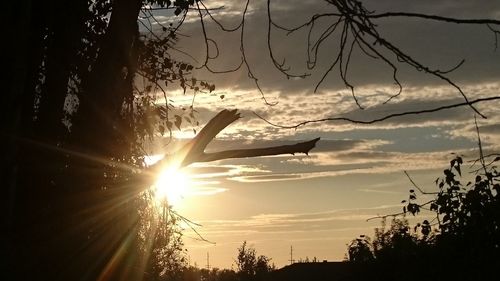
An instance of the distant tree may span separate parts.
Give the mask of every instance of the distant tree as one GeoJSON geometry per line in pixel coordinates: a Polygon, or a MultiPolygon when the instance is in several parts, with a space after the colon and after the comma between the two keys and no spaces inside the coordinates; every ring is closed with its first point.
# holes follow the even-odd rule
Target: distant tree
{"type": "Polygon", "coordinates": [[[270,263],[271,259],[263,255],[256,256],[256,251],[253,247],[247,246],[247,242],[245,240],[242,245],[238,249],[238,253],[236,263],[237,267],[237,271],[238,277],[240,281],[246,281],[261,280],[270,272],[275,269],[270,263]]]}
{"type": "Polygon", "coordinates": [[[271,258],[268,257],[263,255],[259,255],[256,262],[255,267],[255,274],[258,280],[263,278],[270,272],[274,270],[274,265],[271,264],[271,258]]]}
{"type": "Polygon", "coordinates": [[[247,242],[245,240],[242,245],[238,249],[238,253],[236,263],[237,267],[237,271],[240,281],[246,281],[251,280],[255,275],[255,266],[257,261],[255,249],[247,246],[247,242]]]}
{"type": "Polygon", "coordinates": [[[235,271],[228,269],[222,269],[218,271],[217,276],[217,281],[233,281],[237,280],[237,274],[235,271]]]}
{"type": "Polygon", "coordinates": [[[419,254],[419,249],[423,248],[430,240],[420,238],[413,232],[412,232],[408,222],[405,218],[398,218],[396,217],[392,219],[389,229],[386,229],[386,219],[382,220],[381,227],[375,229],[375,236],[373,242],[373,252],[375,258],[388,261],[391,260],[398,263],[411,261],[417,258],[419,254]]]}
{"type": "Polygon", "coordinates": [[[372,245],[369,237],[364,235],[360,235],[360,237],[352,240],[348,246],[348,260],[352,262],[361,263],[365,263],[374,260],[372,245]]]}
{"type": "Polygon", "coordinates": [[[185,281],[238,281],[237,273],[233,270],[229,269],[225,269],[213,268],[210,270],[203,268],[200,269],[195,266],[194,267],[190,266],[192,267],[187,267],[183,269],[183,276],[182,280],[185,281]]]}

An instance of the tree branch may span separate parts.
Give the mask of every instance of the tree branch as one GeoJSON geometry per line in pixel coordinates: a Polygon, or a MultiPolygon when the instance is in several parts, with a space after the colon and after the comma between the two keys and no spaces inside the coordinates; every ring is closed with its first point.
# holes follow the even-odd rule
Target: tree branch
{"type": "Polygon", "coordinates": [[[319,137],[312,140],[304,142],[297,143],[292,145],[286,145],[269,147],[252,149],[246,149],[228,150],[219,152],[211,153],[203,153],[197,157],[196,157],[194,162],[207,162],[225,159],[236,158],[242,158],[255,157],[277,155],[301,153],[308,155],[309,151],[314,148],[317,142],[321,139],[319,137]]]}
{"type": "Polygon", "coordinates": [[[434,15],[421,14],[417,13],[399,12],[388,12],[384,13],[367,15],[368,18],[377,18],[400,17],[411,17],[425,19],[460,24],[478,24],[483,25],[487,24],[500,25],[500,20],[490,19],[462,19],[446,17],[434,15]]]}
{"type": "Polygon", "coordinates": [[[410,115],[416,115],[428,113],[436,112],[448,109],[464,106],[469,106],[476,103],[496,100],[500,100],[500,96],[494,96],[492,97],[480,98],[466,102],[459,103],[437,107],[435,108],[412,111],[403,112],[390,114],[382,117],[369,120],[362,120],[354,119],[346,117],[333,117],[311,120],[304,121],[293,125],[281,125],[273,123],[269,121],[255,112],[254,113],[256,116],[272,126],[285,129],[296,129],[302,126],[312,123],[317,123],[331,121],[344,121],[357,124],[362,124],[366,125],[381,122],[390,119],[403,116],[410,115]]]}
{"type": "Polygon", "coordinates": [[[219,160],[234,158],[242,158],[266,156],[288,154],[303,153],[307,155],[312,148],[314,148],[319,138],[304,142],[297,143],[292,145],[286,145],[260,148],[250,149],[244,149],[228,150],[211,153],[205,153],[204,151],[209,143],[216,137],[216,135],[229,125],[240,118],[240,113],[235,110],[222,110],[213,118],[203,128],[195,138],[178,151],[172,155],[147,168],[147,172],[154,173],[159,171],[165,166],[169,164],[174,163],[180,167],[184,167],[197,162],[209,162],[219,160]]]}

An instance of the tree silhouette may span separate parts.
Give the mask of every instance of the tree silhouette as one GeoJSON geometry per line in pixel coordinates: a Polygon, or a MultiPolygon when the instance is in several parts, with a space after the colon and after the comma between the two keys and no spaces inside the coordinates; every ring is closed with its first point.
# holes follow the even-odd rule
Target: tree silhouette
{"type": "MultiPolygon", "coordinates": [[[[33,1],[23,1],[8,4],[9,18],[20,25],[8,31],[10,39],[21,35],[20,49],[12,48],[11,53],[16,60],[8,60],[10,69],[6,111],[2,111],[2,153],[7,159],[2,165],[2,183],[8,187],[4,207],[6,222],[2,234],[10,264],[7,273],[15,279],[26,280],[38,278],[56,280],[110,278],[129,273],[131,279],[145,274],[136,265],[142,263],[125,257],[141,256],[139,240],[137,234],[140,230],[138,209],[145,208],[141,197],[136,196],[145,190],[132,185],[130,179],[141,166],[144,153],[141,148],[142,140],[158,123],[146,121],[153,109],[152,89],[147,87],[140,93],[134,89],[134,81],[139,70],[155,75],[151,65],[152,49],[159,53],[159,41],[164,40],[163,48],[167,48],[172,37],[169,33],[155,41],[140,36],[136,20],[145,2],[139,0],[95,1],[73,1],[71,7],[61,14],[58,10],[68,4],[64,1],[51,1],[44,3],[33,1]]],[[[177,74],[171,81],[183,82],[184,76],[178,72],[187,68],[185,64],[164,60],[163,65],[170,64],[170,75],[177,74]]],[[[175,7],[185,11],[187,2],[177,1],[175,7]]],[[[168,68],[155,64],[156,70],[168,68]]]]}
{"type": "MultiPolygon", "coordinates": [[[[473,163],[479,163],[479,168],[472,171],[474,180],[466,183],[461,182],[463,161],[461,156],[456,156],[450,162],[450,166],[443,171],[444,177],[435,180],[437,191],[425,191],[409,178],[415,189],[409,189],[409,200],[403,200],[403,212],[375,217],[382,219],[382,227],[376,229],[372,250],[366,242],[360,238],[353,240],[348,249],[350,260],[355,261],[351,256],[351,252],[372,254],[381,271],[390,273],[384,279],[397,280],[407,273],[408,263],[438,280],[492,280],[497,275],[495,267],[500,264],[499,253],[500,238],[499,227],[500,206],[497,180],[500,176],[495,165],[500,159],[496,154],[484,156],[480,145],[480,157],[473,163]],[[434,219],[425,219],[411,228],[405,216],[418,214],[424,210],[434,214],[434,219]],[[433,195],[432,199],[423,203],[419,202],[419,194],[433,195]],[[390,227],[386,230],[386,220],[393,216],[390,227]]],[[[421,278],[417,275],[409,275],[410,281],[421,278]]]]}
{"type": "Polygon", "coordinates": [[[238,280],[242,281],[263,280],[270,271],[274,270],[270,263],[271,259],[263,255],[257,256],[256,251],[253,247],[247,245],[245,240],[238,249],[238,253],[236,261],[237,269],[238,280]]]}
{"type": "Polygon", "coordinates": [[[362,234],[360,237],[352,240],[348,247],[348,260],[352,262],[359,263],[365,263],[373,260],[374,258],[372,251],[372,247],[371,243],[370,238],[362,234]]]}

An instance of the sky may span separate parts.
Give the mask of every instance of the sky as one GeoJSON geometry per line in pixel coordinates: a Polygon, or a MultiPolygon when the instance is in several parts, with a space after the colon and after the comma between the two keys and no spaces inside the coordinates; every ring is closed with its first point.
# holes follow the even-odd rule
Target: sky
{"type": "MultiPolygon", "coordinates": [[[[304,79],[288,79],[273,66],[267,47],[267,20],[266,1],[250,1],[244,27],[243,42],[249,66],[269,102],[278,104],[271,106],[266,104],[246,68],[226,74],[214,74],[202,69],[196,70],[195,75],[216,85],[215,93],[197,94],[194,104],[200,124],[194,128],[198,130],[221,109],[238,109],[243,117],[224,130],[209,147],[210,151],[286,144],[322,137],[310,155],[288,155],[262,158],[225,160],[206,164],[194,164],[184,172],[192,176],[190,190],[175,208],[182,215],[202,225],[196,230],[213,244],[196,240],[193,231],[186,229],[184,239],[191,264],[205,268],[209,252],[211,267],[233,268],[238,248],[245,240],[261,254],[268,256],[279,267],[289,264],[291,245],[294,259],[343,260],[347,244],[361,234],[373,235],[373,228],[381,225],[379,220],[365,221],[375,216],[399,212],[412,186],[403,171],[408,171],[414,181],[427,191],[435,188],[434,182],[456,153],[469,160],[478,156],[474,112],[468,106],[429,114],[401,117],[370,125],[360,125],[344,122],[328,122],[312,123],[294,130],[275,127],[256,117],[254,111],[274,124],[291,125],[304,121],[330,117],[346,117],[363,120],[369,120],[393,113],[431,108],[462,102],[463,98],[456,89],[436,78],[396,62],[404,92],[387,103],[383,103],[398,90],[392,79],[392,70],[382,62],[368,57],[358,50],[353,52],[349,72],[350,81],[355,87],[358,100],[364,109],[358,107],[336,71],[332,71],[314,93],[315,87],[337,54],[339,34],[333,33],[318,51],[316,68],[309,70],[307,66],[307,32],[299,31],[288,36],[276,29],[272,29],[271,43],[278,62],[284,60],[293,73],[311,75],[304,79]]],[[[495,50],[495,34],[485,26],[469,26],[402,18],[376,20],[378,33],[402,50],[429,67],[445,70],[464,60],[463,66],[448,75],[470,99],[500,95],[500,50],[495,50]]],[[[500,3],[496,1],[449,0],[445,1],[373,0],[361,2],[370,10],[378,12],[418,12],[451,17],[500,19],[500,3]]],[[[284,26],[298,26],[315,14],[333,12],[333,7],[324,1],[305,0],[301,1],[271,1],[272,20],[284,26]]],[[[206,16],[204,21],[208,37],[218,43],[219,57],[208,62],[213,69],[222,70],[238,65],[240,55],[240,32],[223,32],[206,16]]],[[[199,18],[193,16],[187,18],[179,31],[182,35],[175,48],[192,55],[187,57],[172,50],[174,56],[198,66],[206,53],[199,18]]],[[[477,118],[484,151],[499,151],[500,125],[499,102],[477,103],[477,109],[489,118],[477,118]]],[[[213,10],[213,17],[229,28],[237,26],[242,17],[245,1],[205,1],[208,7],[225,7],[213,10]]],[[[187,126],[174,133],[175,140],[166,147],[160,145],[152,154],[172,151],[194,136],[193,127],[187,126]]],[[[171,89],[169,96],[177,107],[190,106],[194,95],[171,89]]],[[[168,23],[176,19],[166,12],[159,11],[154,14],[160,22],[168,23]]],[[[311,37],[318,36],[331,23],[331,19],[318,23],[311,37]]],[[[214,45],[209,43],[209,55],[215,55],[214,45]]],[[[160,138],[157,143],[168,141],[160,138]]]]}

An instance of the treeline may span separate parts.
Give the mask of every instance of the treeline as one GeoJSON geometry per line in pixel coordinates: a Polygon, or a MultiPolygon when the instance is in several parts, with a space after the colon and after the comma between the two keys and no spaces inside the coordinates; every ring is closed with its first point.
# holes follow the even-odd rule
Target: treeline
{"type": "Polygon", "coordinates": [[[235,260],[236,264],[236,270],[232,269],[224,269],[214,268],[210,269],[204,268],[199,268],[196,266],[185,266],[176,270],[166,270],[160,274],[155,274],[154,278],[150,278],[150,280],[188,281],[258,281],[269,280],[270,275],[269,274],[275,270],[275,266],[271,263],[271,259],[264,255],[258,255],[255,249],[244,241],[237,251],[237,256],[235,260]]]}
{"type": "Polygon", "coordinates": [[[435,180],[436,188],[430,192],[425,191],[412,182],[415,188],[410,190],[408,199],[403,201],[403,212],[382,217],[382,226],[375,229],[375,234],[373,238],[363,235],[353,240],[348,246],[348,260],[354,263],[375,264],[380,277],[385,280],[496,280],[500,263],[500,176],[495,165],[500,159],[496,154],[476,160],[480,167],[473,171],[474,179],[467,182],[462,179],[462,158],[458,156],[451,160],[449,168],[444,170],[444,176],[435,180]],[[432,217],[411,227],[406,216],[419,214],[423,209],[431,213],[432,217]],[[418,197],[423,194],[432,195],[432,199],[422,203],[418,197]],[[387,219],[392,217],[391,223],[387,226],[387,219]]]}

